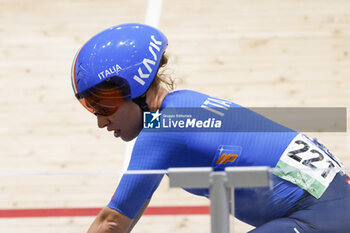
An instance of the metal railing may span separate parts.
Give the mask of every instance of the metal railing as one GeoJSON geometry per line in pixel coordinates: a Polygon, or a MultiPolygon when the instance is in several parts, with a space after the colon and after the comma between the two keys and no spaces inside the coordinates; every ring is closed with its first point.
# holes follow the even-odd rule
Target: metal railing
{"type": "Polygon", "coordinates": [[[230,233],[229,213],[230,215],[229,202],[231,202],[231,212],[234,216],[234,192],[231,192],[231,200],[229,193],[236,188],[251,187],[263,187],[270,186],[270,180],[269,176],[270,172],[270,167],[229,167],[225,169],[225,171],[220,172],[214,171],[210,168],[205,167],[203,168],[169,168],[168,173],[170,181],[170,187],[193,188],[209,188],[210,200],[211,228],[211,233],[230,233]]]}

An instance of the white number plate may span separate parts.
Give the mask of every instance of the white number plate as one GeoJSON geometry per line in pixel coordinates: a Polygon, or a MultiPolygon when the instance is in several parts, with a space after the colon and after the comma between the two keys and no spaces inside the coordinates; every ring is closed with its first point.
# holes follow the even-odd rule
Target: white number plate
{"type": "Polygon", "coordinates": [[[289,145],[284,152],[276,166],[274,174],[297,185],[307,191],[316,198],[320,198],[339,171],[342,166],[341,162],[331,154],[329,152],[324,146],[315,141],[313,141],[303,134],[298,134],[289,145]]]}

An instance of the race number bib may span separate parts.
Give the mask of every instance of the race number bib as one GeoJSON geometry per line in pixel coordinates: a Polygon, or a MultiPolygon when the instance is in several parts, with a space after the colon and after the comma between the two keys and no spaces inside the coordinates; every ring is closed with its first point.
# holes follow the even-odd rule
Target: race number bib
{"type": "Polygon", "coordinates": [[[308,137],[302,134],[298,134],[287,147],[276,166],[274,174],[297,185],[308,192],[316,198],[320,198],[339,171],[342,166],[341,162],[334,156],[321,144],[314,140],[309,139],[308,137]]]}

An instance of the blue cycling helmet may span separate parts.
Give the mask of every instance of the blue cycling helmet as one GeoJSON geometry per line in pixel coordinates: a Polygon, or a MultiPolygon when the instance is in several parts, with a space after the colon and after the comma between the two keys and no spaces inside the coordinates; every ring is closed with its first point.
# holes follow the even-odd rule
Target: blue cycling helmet
{"type": "MultiPolygon", "coordinates": [[[[156,75],[163,55],[168,44],[167,39],[164,34],[157,29],[147,25],[134,23],[136,24],[123,24],[109,28],[92,37],[78,52],[75,57],[73,62],[71,79],[73,88],[75,95],[86,108],[92,112],[91,100],[87,99],[92,95],[104,88],[104,84],[112,81],[115,86],[122,86],[127,87],[128,92],[119,93],[118,98],[121,97],[126,100],[134,100],[143,95],[148,89],[156,75]],[[120,80],[115,82],[115,77],[120,80]],[[121,83],[120,79],[125,81],[121,83]]],[[[102,96],[111,96],[111,88],[107,94],[102,96]]],[[[111,107],[111,101],[106,107],[111,107]]],[[[107,84],[108,87],[114,86],[107,84]]]]}

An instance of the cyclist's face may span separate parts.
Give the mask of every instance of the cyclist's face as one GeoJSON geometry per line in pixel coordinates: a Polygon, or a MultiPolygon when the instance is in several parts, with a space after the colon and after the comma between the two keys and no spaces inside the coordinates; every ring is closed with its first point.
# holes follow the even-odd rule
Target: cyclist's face
{"type": "Polygon", "coordinates": [[[132,101],[128,101],[121,105],[115,113],[109,116],[97,115],[97,119],[98,127],[102,128],[107,127],[107,131],[113,131],[115,137],[121,137],[125,141],[129,141],[135,138],[140,132],[142,128],[142,112],[139,106],[132,101]]]}

